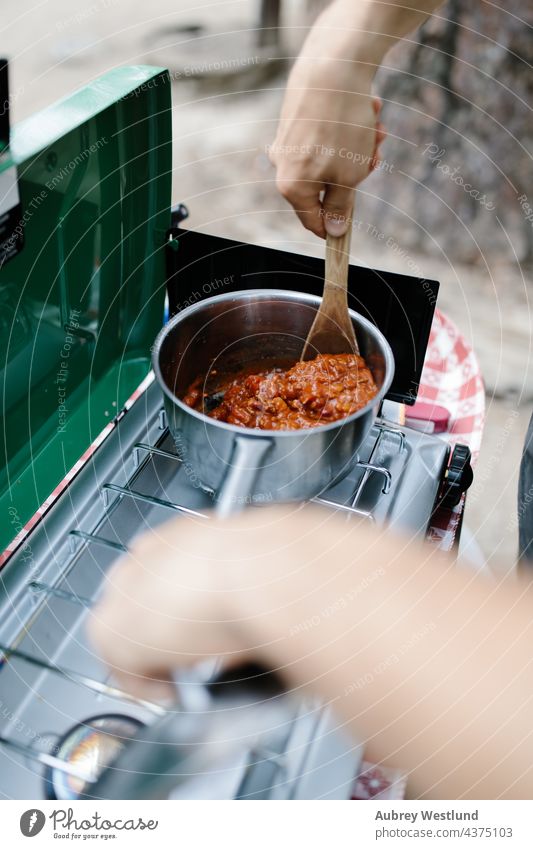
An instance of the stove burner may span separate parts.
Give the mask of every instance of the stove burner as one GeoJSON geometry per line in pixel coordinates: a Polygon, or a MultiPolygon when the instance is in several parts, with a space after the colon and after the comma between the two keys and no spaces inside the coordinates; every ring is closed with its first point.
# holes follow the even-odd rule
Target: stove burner
{"type": "MultiPolygon", "coordinates": [[[[93,717],[73,727],[60,739],[55,753],[58,758],[81,768],[96,779],[103,771],[118,755],[127,741],[133,737],[144,725],[138,720],[121,714],[111,714],[93,717]]],[[[56,767],[48,767],[45,774],[45,792],[48,799],[71,801],[83,795],[91,784],[68,774],[56,767]]]]}

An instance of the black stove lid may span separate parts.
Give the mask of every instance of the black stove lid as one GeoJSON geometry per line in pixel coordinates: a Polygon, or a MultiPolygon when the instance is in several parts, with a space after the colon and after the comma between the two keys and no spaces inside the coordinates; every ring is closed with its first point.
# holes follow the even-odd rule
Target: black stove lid
{"type": "MultiPolygon", "coordinates": [[[[320,259],[235,241],[189,230],[174,231],[174,243],[168,249],[168,284],[170,311],[171,316],[190,304],[219,293],[254,288],[275,288],[306,292],[319,295],[323,292],[324,262],[320,259]]],[[[437,281],[356,266],[349,266],[349,297],[350,307],[368,318],[383,332],[393,350],[396,368],[388,399],[412,405],[416,400],[439,288],[437,281]]]]}

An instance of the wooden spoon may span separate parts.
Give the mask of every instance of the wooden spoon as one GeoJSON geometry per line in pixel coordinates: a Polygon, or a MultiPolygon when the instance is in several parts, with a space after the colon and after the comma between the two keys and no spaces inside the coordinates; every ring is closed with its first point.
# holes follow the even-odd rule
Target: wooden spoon
{"type": "Polygon", "coordinates": [[[339,238],[327,234],[326,243],[325,280],[322,301],[306,340],[301,357],[301,361],[315,358],[319,354],[337,354],[352,353],[359,354],[359,348],[348,309],[348,273],[351,236],[351,225],[345,234],[339,238]]]}

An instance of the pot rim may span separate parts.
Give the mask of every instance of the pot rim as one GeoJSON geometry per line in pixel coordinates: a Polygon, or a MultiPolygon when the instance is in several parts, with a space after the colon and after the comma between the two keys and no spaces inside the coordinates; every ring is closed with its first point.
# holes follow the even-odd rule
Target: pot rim
{"type": "Polygon", "coordinates": [[[196,302],[178,313],[164,325],[158,334],[152,346],[152,366],[159,385],[168,399],[185,412],[201,422],[234,434],[240,434],[258,438],[273,437],[299,437],[304,432],[325,432],[339,428],[362,417],[382,401],[389,389],[394,375],[395,365],[392,350],[387,340],[378,328],[363,316],[349,308],[350,317],[357,319],[358,324],[377,339],[385,360],[385,374],[383,384],[376,395],[361,409],[350,415],[329,423],[308,428],[277,430],[242,427],[225,422],[221,422],[195,410],[183,402],[171,391],[163,377],[159,363],[161,349],[164,341],[176,326],[191,316],[214,303],[234,302],[236,307],[241,305],[244,300],[255,299],[266,300],[273,297],[279,299],[286,298],[290,301],[317,306],[323,298],[307,293],[302,293],[291,290],[269,289],[255,289],[217,295],[196,302]]]}

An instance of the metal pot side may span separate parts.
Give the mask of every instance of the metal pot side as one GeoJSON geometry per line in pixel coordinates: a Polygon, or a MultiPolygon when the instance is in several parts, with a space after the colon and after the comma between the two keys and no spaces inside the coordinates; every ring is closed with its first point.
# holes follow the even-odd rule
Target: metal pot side
{"type": "Polygon", "coordinates": [[[217,296],[194,304],[178,314],[164,327],[153,346],[153,368],[163,391],[168,424],[184,469],[192,484],[220,494],[223,487],[228,489],[228,475],[234,478],[229,499],[236,511],[246,504],[307,500],[317,495],[350,472],[357,459],[357,452],[373,423],[380,403],[390,387],[394,371],[393,353],[380,331],[363,317],[351,310],[351,315],[362,354],[373,374],[379,392],[370,405],[342,420],[313,428],[293,431],[268,431],[243,428],[216,421],[191,409],[180,400],[193,380],[200,374],[205,374],[223,360],[226,371],[230,362],[235,371],[258,359],[298,360],[320,301],[317,297],[294,292],[273,290],[251,290],[217,296]]]}

